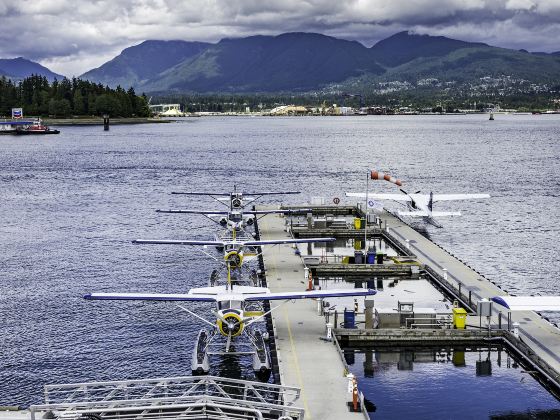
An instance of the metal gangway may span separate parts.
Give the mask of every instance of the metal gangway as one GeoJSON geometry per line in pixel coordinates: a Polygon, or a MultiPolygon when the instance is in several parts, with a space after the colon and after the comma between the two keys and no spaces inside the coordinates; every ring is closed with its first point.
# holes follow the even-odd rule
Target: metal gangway
{"type": "Polygon", "coordinates": [[[189,376],[164,378],[51,385],[46,385],[44,389],[45,404],[29,406],[31,420],[43,418],[74,420],[80,419],[99,420],[203,419],[266,420],[270,419],[287,420],[299,420],[304,418],[304,409],[294,405],[300,396],[300,388],[265,383],[211,376],[189,376]]]}

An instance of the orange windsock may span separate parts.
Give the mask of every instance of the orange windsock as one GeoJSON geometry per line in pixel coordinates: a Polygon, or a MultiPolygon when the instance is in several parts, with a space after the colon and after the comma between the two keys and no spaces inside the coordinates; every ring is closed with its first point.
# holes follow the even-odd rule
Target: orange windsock
{"type": "Polygon", "coordinates": [[[395,178],[389,175],[382,172],[375,171],[371,171],[371,179],[374,180],[384,180],[395,184],[398,186],[402,186],[402,184],[401,180],[395,178]]]}

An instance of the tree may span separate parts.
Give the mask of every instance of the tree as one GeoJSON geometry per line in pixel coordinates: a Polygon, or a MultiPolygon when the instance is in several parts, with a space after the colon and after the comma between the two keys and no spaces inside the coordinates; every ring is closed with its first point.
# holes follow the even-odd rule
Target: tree
{"type": "Polygon", "coordinates": [[[85,114],[86,108],[85,109],[84,98],[80,90],[78,89],[74,92],[73,99],[73,106],[74,114],[77,115],[81,115],[85,114]]]}
{"type": "Polygon", "coordinates": [[[71,111],[71,107],[70,102],[66,99],[56,99],[52,98],[49,102],[49,113],[56,118],[70,115],[71,111]]]}
{"type": "Polygon", "coordinates": [[[104,94],[96,97],[96,108],[97,114],[108,114],[111,116],[121,116],[121,109],[119,101],[114,97],[108,94],[104,94]]]}

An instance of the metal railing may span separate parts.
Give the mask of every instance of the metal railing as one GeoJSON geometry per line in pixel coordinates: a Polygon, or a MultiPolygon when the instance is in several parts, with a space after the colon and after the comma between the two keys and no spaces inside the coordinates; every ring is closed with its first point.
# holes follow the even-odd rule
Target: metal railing
{"type": "Polygon", "coordinates": [[[304,409],[294,406],[300,395],[299,388],[249,381],[209,376],[180,377],[52,385],[45,386],[45,404],[30,406],[31,420],[35,420],[35,413],[49,411],[54,414],[55,418],[74,419],[82,418],[86,414],[92,419],[141,419],[145,420],[171,418],[193,419],[197,418],[224,419],[277,419],[285,416],[296,419],[303,419],[304,409]]]}

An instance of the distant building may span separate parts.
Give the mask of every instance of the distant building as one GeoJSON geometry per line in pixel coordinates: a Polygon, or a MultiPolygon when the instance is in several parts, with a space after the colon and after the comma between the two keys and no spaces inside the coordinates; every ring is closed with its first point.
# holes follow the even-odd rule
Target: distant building
{"type": "Polygon", "coordinates": [[[170,117],[179,116],[183,116],[185,115],[181,110],[180,104],[160,104],[156,105],[148,105],[152,113],[159,116],[165,116],[170,117]]]}
{"type": "Polygon", "coordinates": [[[268,115],[280,116],[285,115],[306,115],[310,113],[310,110],[303,106],[289,105],[278,106],[278,107],[274,108],[268,112],[268,115]]]}

